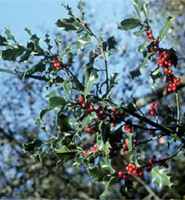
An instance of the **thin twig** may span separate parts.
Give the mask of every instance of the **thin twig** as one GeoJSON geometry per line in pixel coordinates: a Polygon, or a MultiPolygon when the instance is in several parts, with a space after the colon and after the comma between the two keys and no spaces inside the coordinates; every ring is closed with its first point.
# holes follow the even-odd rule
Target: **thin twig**
{"type": "Polygon", "coordinates": [[[179,128],[180,120],[180,105],[179,98],[179,94],[180,93],[176,92],[176,103],[177,113],[177,117],[176,124],[177,124],[176,128],[176,132],[178,132],[179,128]]]}

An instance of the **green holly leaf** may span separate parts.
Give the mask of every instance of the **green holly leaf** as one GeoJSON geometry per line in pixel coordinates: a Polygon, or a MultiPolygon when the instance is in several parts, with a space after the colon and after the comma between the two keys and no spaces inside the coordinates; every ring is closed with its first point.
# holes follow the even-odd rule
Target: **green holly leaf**
{"type": "Polygon", "coordinates": [[[106,42],[106,44],[108,48],[108,50],[116,49],[117,43],[117,42],[114,36],[112,36],[108,38],[106,42]]]}
{"type": "Polygon", "coordinates": [[[71,17],[72,18],[67,18],[60,20],[61,19],[57,20],[56,24],[59,28],[63,28],[65,31],[73,31],[78,30],[79,26],[79,25],[75,20],[75,19],[71,17]]]}
{"type": "Polygon", "coordinates": [[[119,74],[117,73],[113,73],[110,78],[110,88],[112,88],[116,85],[114,84],[117,84],[117,78],[119,74]]]}
{"type": "Polygon", "coordinates": [[[61,108],[65,106],[67,102],[66,102],[64,98],[59,96],[54,96],[53,94],[49,94],[52,96],[49,96],[48,105],[48,107],[43,109],[40,113],[38,119],[38,121],[42,120],[45,115],[52,110],[57,107],[61,108]]]}
{"type": "Polygon", "coordinates": [[[105,144],[104,142],[103,145],[102,149],[106,156],[108,156],[110,152],[111,146],[108,140],[105,144]]]}
{"type": "Polygon", "coordinates": [[[36,139],[32,141],[25,144],[24,143],[24,148],[26,151],[33,152],[34,150],[42,145],[42,141],[37,139],[36,139]]]}
{"type": "Polygon", "coordinates": [[[84,95],[85,97],[90,94],[91,91],[98,78],[98,76],[96,72],[94,71],[92,71],[89,76],[88,79],[86,76],[85,86],[84,95]]]}
{"type": "Polygon", "coordinates": [[[144,3],[140,0],[132,0],[133,5],[139,17],[140,15],[140,14],[142,10],[142,3],[144,3]]]}
{"type": "Polygon", "coordinates": [[[70,152],[70,150],[68,149],[69,148],[63,145],[62,147],[55,149],[55,152],[59,154],[64,154],[70,152]]]}
{"type": "Polygon", "coordinates": [[[31,51],[27,50],[22,54],[24,55],[21,55],[19,62],[23,62],[28,60],[31,54],[31,51]]]}
{"type": "Polygon", "coordinates": [[[51,108],[62,107],[66,105],[66,102],[64,98],[60,96],[53,96],[49,98],[49,108],[51,108]]]}
{"type": "Polygon", "coordinates": [[[136,28],[137,27],[142,25],[139,19],[135,18],[130,18],[126,19],[122,21],[121,22],[119,26],[117,27],[122,30],[127,30],[125,31],[136,28]]]}
{"type": "Polygon", "coordinates": [[[2,51],[2,59],[10,61],[16,61],[17,58],[22,55],[25,50],[26,49],[22,46],[18,46],[18,47],[10,49],[11,48],[2,51]]]}
{"type": "Polygon", "coordinates": [[[67,146],[63,145],[61,147],[54,149],[55,153],[59,156],[61,156],[61,158],[65,161],[70,160],[74,158],[76,154],[76,151],[74,150],[70,150],[67,146]]]}
{"type": "Polygon", "coordinates": [[[85,48],[83,47],[91,41],[91,37],[89,33],[85,32],[84,33],[84,34],[79,36],[77,42],[77,48],[80,48],[78,49],[83,48],[85,48]]]}
{"type": "Polygon", "coordinates": [[[7,38],[7,40],[14,41],[12,42],[17,43],[15,38],[11,31],[7,28],[5,30],[5,34],[7,38]]]}
{"type": "Polygon", "coordinates": [[[96,113],[94,112],[88,115],[82,120],[81,125],[82,129],[86,127],[88,125],[95,119],[97,118],[96,113]]]}
{"type": "Polygon", "coordinates": [[[128,135],[127,139],[128,137],[128,149],[130,153],[133,149],[133,134],[126,134],[128,135]]]}
{"type": "Polygon", "coordinates": [[[61,112],[59,112],[57,118],[57,124],[60,129],[61,132],[66,132],[71,130],[71,127],[69,121],[69,116],[66,115],[61,112]]]}
{"type": "Polygon", "coordinates": [[[90,169],[88,169],[91,176],[93,177],[98,181],[106,181],[104,180],[108,178],[107,175],[108,174],[113,172],[112,168],[111,168],[107,165],[103,165],[103,168],[101,164],[97,166],[92,166],[88,168],[90,169]]]}
{"type": "Polygon", "coordinates": [[[72,89],[72,85],[71,81],[67,80],[65,80],[64,79],[63,84],[64,95],[66,99],[70,99],[70,97],[72,89]]]}
{"type": "Polygon", "coordinates": [[[172,185],[171,181],[170,180],[170,176],[167,175],[167,170],[165,168],[161,168],[157,166],[153,168],[151,172],[152,180],[152,182],[156,184],[158,187],[163,188],[161,187],[166,186],[171,187],[172,185]]]}
{"type": "Polygon", "coordinates": [[[6,38],[0,35],[0,46],[2,46],[6,45],[7,41],[6,38]]]}
{"type": "Polygon", "coordinates": [[[155,70],[151,72],[151,77],[154,82],[155,82],[155,80],[162,77],[161,71],[160,68],[156,68],[155,70]]]}
{"type": "Polygon", "coordinates": [[[44,109],[40,112],[39,117],[40,120],[43,119],[43,118],[47,112],[51,111],[53,109],[49,108],[45,108],[47,109],[44,109]]]}
{"type": "Polygon", "coordinates": [[[24,78],[29,78],[29,76],[30,76],[37,72],[43,72],[45,69],[45,62],[44,64],[41,60],[40,62],[29,69],[24,73],[24,78]]]}

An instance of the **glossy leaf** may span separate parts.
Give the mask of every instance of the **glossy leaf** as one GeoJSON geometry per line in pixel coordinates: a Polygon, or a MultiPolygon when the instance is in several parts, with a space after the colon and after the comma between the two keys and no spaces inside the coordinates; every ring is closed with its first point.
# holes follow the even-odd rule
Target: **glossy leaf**
{"type": "Polygon", "coordinates": [[[0,35],[0,46],[2,46],[6,45],[7,41],[6,38],[0,35]]]}
{"type": "Polygon", "coordinates": [[[57,121],[58,127],[59,127],[61,132],[66,132],[72,129],[71,128],[71,127],[69,123],[69,117],[61,112],[59,112],[57,117],[57,121]]]}
{"type": "Polygon", "coordinates": [[[94,72],[91,72],[90,76],[89,76],[87,81],[86,79],[85,87],[84,96],[85,96],[89,95],[93,87],[96,82],[98,77],[96,72],[92,71],[94,72]]]}
{"type": "Polygon", "coordinates": [[[42,61],[40,62],[26,71],[24,77],[26,78],[33,74],[37,72],[43,72],[45,69],[45,65],[42,61]]]}
{"type": "Polygon", "coordinates": [[[31,54],[31,51],[27,50],[22,54],[24,55],[21,55],[19,62],[23,62],[28,60],[31,54]]]}
{"type": "Polygon", "coordinates": [[[70,151],[67,147],[63,145],[62,147],[55,149],[55,152],[59,154],[62,154],[70,152],[70,151]]]}
{"type": "Polygon", "coordinates": [[[127,133],[128,137],[128,149],[130,153],[133,149],[133,135],[129,133],[128,135],[127,133]]]}
{"type": "Polygon", "coordinates": [[[138,15],[139,17],[142,10],[142,1],[140,0],[132,0],[133,5],[138,15]]]}
{"type": "Polygon", "coordinates": [[[81,123],[82,128],[84,128],[88,125],[95,119],[96,119],[96,115],[94,112],[85,117],[81,123]]]}
{"type": "Polygon", "coordinates": [[[64,19],[60,20],[61,19],[57,20],[56,25],[60,28],[62,28],[66,31],[73,31],[78,29],[77,25],[74,19],[72,18],[68,18],[64,19]]]}
{"type": "Polygon", "coordinates": [[[7,49],[2,51],[2,59],[10,61],[15,61],[18,57],[22,55],[25,50],[24,47],[20,46],[12,49],[7,49]]]}
{"type": "Polygon", "coordinates": [[[62,106],[66,105],[66,102],[64,98],[59,96],[53,96],[49,98],[49,108],[61,107],[62,106]]]}
{"type": "Polygon", "coordinates": [[[152,180],[152,182],[156,184],[158,187],[163,188],[161,187],[165,186],[171,187],[170,177],[167,174],[167,173],[166,169],[158,167],[159,166],[157,166],[153,168],[151,172],[152,180]]]}
{"type": "Polygon", "coordinates": [[[37,139],[35,140],[34,140],[25,144],[24,143],[24,148],[26,151],[33,152],[35,149],[36,148],[41,146],[42,142],[43,141],[37,139]]]}
{"type": "Polygon", "coordinates": [[[133,29],[139,26],[141,26],[141,23],[139,19],[133,18],[130,18],[123,20],[120,24],[118,28],[122,30],[128,30],[133,29]]]}
{"type": "Polygon", "coordinates": [[[14,41],[12,42],[16,43],[16,40],[14,36],[11,31],[7,28],[5,30],[5,34],[7,38],[7,40],[14,41]]]}

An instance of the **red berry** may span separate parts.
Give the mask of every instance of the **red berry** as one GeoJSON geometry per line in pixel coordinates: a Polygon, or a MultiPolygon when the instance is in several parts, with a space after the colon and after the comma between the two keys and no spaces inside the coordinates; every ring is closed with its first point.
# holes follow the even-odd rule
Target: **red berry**
{"type": "Polygon", "coordinates": [[[151,159],[149,160],[148,161],[146,165],[146,169],[147,171],[151,171],[151,170],[153,166],[153,162],[154,164],[153,159],[151,159]]]}
{"type": "Polygon", "coordinates": [[[167,75],[172,75],[173,71],[172,70],[168,68],[164,68],[164,74],[167,75]]]}
{"type": "Polygon", "coordinates": [[[98,119],[103,120],[106,116],[104,111],[102,107],[100,105],[95,111],[98,118],[98,119]]]}
{"type": "Polygon", "coordinates": [[[90,113],[94,111],[94,107],[93,104],[88,102],[85,106],[86,108],[87,113],[90,113]]]}
{"type": "Polygon", "coordinates": [[[80,106],[83,107],[85,106],[85,100],[84,96],[81,95],[79,96],[77,101],[80,106]]]}
{"type": "Polygon", "coordinates": [[[149,41],[155,40],[154,39],[153,34],[151,30],[150,30],[146,32],[147,38],[149,41]]]}
{"type": "Polygon", "coordinates": [[[133,128],[131,124],[125,124],[122,129],[124,133],[125,132],[128,133],[132,133],[133,132],[133,128]]]}
{"type": "Polygon", "coordinates": [[[124,172],[122,171],[118,171],[117,176],[119,178],[123,178],[124,172]]]}
{"type": "Polygon", "coordinates": [[[124,152],[128,151],[128,139],[125,139],[125,140],[122,146],[123,146],[123,150],[124,152]]]}
{"type": "Polygon", "coordinates": [[[91,134],[95,132],[94,128],[89,126],[87,126],[84,128],[84,132],[91,134]]]}
{"type": "Polygon", "coordinates": [[[143,172],[141,168],[136,166],[135,164],[129,163],[126,167],[127,173],[134,176],[143,176],[143,172]]]}
{"type": "Polygon", "coordinates": [[[86,150],[82,152],[81,155],[86,158],[87,156],[88,158],[89,153],[89,152],[90,151],[86,150]]]}
{"type": "Polygon", "coordinates": [[[167,87],[167,92],[172,93],[170,92],[175,92],[177,89],[181,84],[181,79],[180,78],[172,77],[170,81],[168,82],[167,87]]]}
{"type": "Polygon", "coordinates": [[[96,153],[98,150],[98,145],[97,144],[93,144],[95,145],[91,147],[90,150],[91,153],[96,153]]]}
{"type": "Polygon", "coordinates": [[[157,102],[154,102],[150,104],[149,111],[148,110],[149,115],[154,116],[157,114],[157,110],[158,104],[157,102]]]}
{"type": "Polygon", "coordinates": [[[166,68],[173,66],[173,65],[176,66],[177,64],[177,59],[176,52],[172,49],[160,49],[159,54],[157,60],[157,64],[162,67],[168,67],[166,68]]]}
{"type": "Polygon", "coordinates": [[[61,68],[62,64],[58,57],[56,57],[52,59],[51,62],[53,69],[58,70],[61,68]]]}

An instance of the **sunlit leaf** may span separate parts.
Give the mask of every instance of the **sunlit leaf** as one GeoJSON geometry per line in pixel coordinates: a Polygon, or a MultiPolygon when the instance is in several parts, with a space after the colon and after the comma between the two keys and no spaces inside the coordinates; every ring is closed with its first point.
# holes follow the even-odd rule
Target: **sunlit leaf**
{"type": "Polygon", "coordinates": [[[91,72],[90,76],[89,76],[87,81],[86,79],[85,87],[84,96],[85,96],[89,95],[93,87],[96,82],[98,77],[96,72],[92,71],[94,72],[91,72]]]}
{"type": "Polygon", "coordinates": [[[167,175],[167,170],[163,168],[161,168],[157,166],[155,168],[154,166],[151,172],[152,180],[153,184],[154,182],[158,187],[163,188],[161,187],[166,186],[171,187],[172,184],[170,180],[170,176],[167,175]]]}
{"type": "Polygon", "coordinates": [[[173,22],[175,18],[173,17],[169,17],[166,21],[164,26],[163,27],[160,31],[159,35],[159,39],[162,40],[167,34],[172,25],[173,22]]]}

